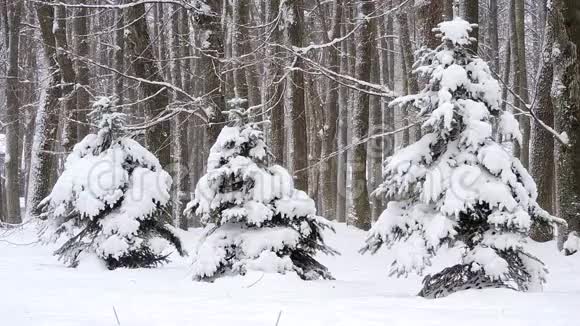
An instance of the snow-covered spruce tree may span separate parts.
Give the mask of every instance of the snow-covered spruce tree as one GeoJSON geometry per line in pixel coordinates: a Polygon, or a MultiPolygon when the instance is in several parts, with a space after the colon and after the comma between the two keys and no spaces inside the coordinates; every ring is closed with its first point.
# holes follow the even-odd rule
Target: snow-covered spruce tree
{"type": "Polygon", "coordinates": [[[504,287],[525,291],[544,282],[546,270],[540,260],[529,253],[526,247],[531,222],[564,223],[540,208],[536,202],[537,193],[535,183],[517,158],[497,140],[516,141],[522,139],[518,124],[512,113],[500,110],[500,85],[491,75],[488,65],[482,60],[472,55],[467,48],[471,40],[469,36],[472,26],[464,20],[457,19],[439,24],[437,29],[443,42],[437,49],[424,52],[416,70],[428,80],[426,87],[418,94],[397,98],[390,106],[411,104],[417,108],[424,119],[423,128],[424,136],[414,144],[402,149],[386,160],[383,173],[384,181],[374,193],[391,200],[371,230],[362,252],[375,252],[383,246],[392,249],[395,256],[390,275],[405,276],[410,272],[421,273],[442,246],[462,248],[462,262],[425,277],[420,295],[432,298],[441,297],[461,289],[492,287],[504,287]]]}
{"type": "Polygon", "coordinates": [[[249,270],[280,273],[295,272],[303,280],[324,279],[333,279],[327,268],[313,258],[315,253],[335,254],[336,252],[324,243],[322,231],[333,227],[323,218],[316,215],[315,202],[304,192],[294,188],[292,177],[283,167],[270,164],[271,155],[263,137],[263,133],[256,124],[247,122],[247,113],[238,108],[229,111],[230,119],[235,120],[235,125],[224,127],[210,151],[207,166],[207,172],[198,182],[193,199],[186,209],[185,214],[197,214],[206,228],[206,232],[199,245],[193,263],[193,273],[196,280],[212,281],[224,275],[244,274],[249,270]]]}
{"type": "Polygon", "coordinates": [[[91,118],[98,126],[98,132],[86,136],[80,143],[76,144],[66,160],[64,170],[54,186],[50,195],[41,202],[43,209],[41,234],[45,240],[55,241],[64,237],[66,241],[54,254],[71,267],[76,267],[83,254],[94,254],[105,262],[109,270],[121,267],[135,268],[140,267],[152,267],[166,261],[172,246],[182,255],[181,243],[174,233],[171,226],[167,224],[171,179],[170,175],[163,170],[156,157],[137,142],[124,135],[125,114],[113,111],[110,98],[103,97],[94,103],[91,118]]]}

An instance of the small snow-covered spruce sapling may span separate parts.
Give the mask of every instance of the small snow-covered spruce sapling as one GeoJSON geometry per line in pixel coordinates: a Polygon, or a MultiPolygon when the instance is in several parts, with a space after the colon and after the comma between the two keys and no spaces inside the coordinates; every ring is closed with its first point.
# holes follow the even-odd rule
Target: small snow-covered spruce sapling
{"type": "Polygon", "coordinates": [[[573,231],[569,234],[567,239],[563,245],[563,250],[565,255],[571,255],[577,253],[580,249],[580,235],[577,231],[573,231]]]}
{"type": "Polygon", "coordinates": [[[161,166],[157,158],[139,143],[125,135],[125,114],[115,111],[109,98],[103,97],[94,103],[90,117],[99,129],[97,133],[88,135],[76,145],[66,159],[63,172],[59,177],[50,194],[39,204],[43,207],[41,235],[47,241],[54,241],[65,238],[65,242],[54,254],[71,267],[76,267],[85,255],[95,255],[103,261],[110,270],[120,267],[135,268],[156,266],[167,261],[168,255],[174,250],[183,255],[180,241],[175,234],[172,226],[167,224],[170,189],[172,181],[170,176],[161,166]]]}
{"type": "Polygon", "coordinates": [[[271,155],[258,124],[248,122],[248,111],[238,107],[228,111],[230,120],[234,121],[233,126],[225,126],[211,148],[207,164],[207,173],[201,178],[196,186],[193,200],[188,205],[184,213],[198,215],[206,231],[198,246],[193,262],[194,279],[200,281],[212,281],[224,275],[243,275],[250,270],[284,274],[293,271],[303,280],[332,279],[330,271],[313,257],[317,252],[335,255],[336,251],[326,245],[323,238],[323,230],[328,229],[334,231],[330,223],[316,214],[315,203],[305,192],[294,188],[293,179],[285,168],[270,163],[271,155]]]}
{"type": "Polygon", "coordinates": [[[460,18],[437,25],[442,44],[434,50],[424,51],[415,71],[427,79],[427,85],[420,93],[395,99],[390,106],[411,104],[420,111],[419,116],[424,120],[422,138],[388,158],[384,165],[384,181],[373,194],[386,197],[390,202],[370,231],[366,244],[360,251],[374,253],[384,245],[395,253],[390,275],[405,276],[411,272],[422,273],[442,246],[459,248],[462,252],[462,261],[425,278],[419,295],[431,298],[442,297],[459,290],[474,288],[503,287],[524,291],[538,288],[545,280],[546,270],[543,263],[527,250],[531,223],[565,224],[563,220],[551,216],[536,204],[537,192],[533,179],[508,147],[512,141],[522,141],[517,121],[511,113],[501,110],[499,84],[492,76],[486,62],[472,55],[466,47],[471,41],[469,34],[473,26],[460,18]]]}

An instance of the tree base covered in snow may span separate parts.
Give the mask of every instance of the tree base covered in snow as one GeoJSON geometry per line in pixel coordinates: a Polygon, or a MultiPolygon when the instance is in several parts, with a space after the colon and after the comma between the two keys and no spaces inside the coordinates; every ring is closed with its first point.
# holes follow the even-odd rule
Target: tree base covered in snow
{"type": "MultiPolygon", "coordinates": [[[[365,232],[341,223],[332,223],[337,232],[324,231],[325,242],[342,253],[334,256],[320,254],[313,257],[332,271],[336,281],[304,282],[292,272],[285,275],[250,271],[243,276],[221,278],[210,284],[190,281],[191,258],[172,254],[168,264],[156,269],[119,269],[112,273],[106,273],[101,261],[83,260],[79,268],[72,271],[61,266],[51,254],[55,246],[25,245],[36,241],[36,233],[30,224],[11,230],[0,230],[0,278],[4,295],[0,296],[0,312],[3,326],[48,326],[77,325],[89,326],[116,325],[137,326],[226,325],[247,326],[274,326],[279,319],[278,325],[339,326],[366,325],[439,326],[444,325],[497,326],[532,325],[569,326],[577,324],[580,298],[580,255],[561,256],[555,242],[531,243],[531,251],[550,267],[549,278],[543,292],[530,295],[503,289],[469,290],[455,293],[441,300],[426,300],[416,295],[421,287],[421,278],[413,274],[406,279],[385,277],[385,266],[394,258],[393,251],[383,250],[375,255],[359,255],[356,249],[365,239],[365,232]]],[[[460,254],[455,250],[443,249],[425,272],[434,273],[460,262],[460,254]]],[[[176,230],[186,251],[193,252],[203,230],[190,227],[189,231],[176,230]]]]}
{"type": "MultiPolygon", "coordinates": [[[[300,233],[294,229],[282,225],[269,227],[253,228],[241,223],[232,223],[219,228],[210,226],[194,258],[193,270],[194,276],[197,280],[212,281],[222,276],[245,275],[249,270],[283,274],[295,272],[302,280],[334,279],[326,267],[313,258],[312,251],[307,248],[303,249],[299,244],[306,241],[300,237],[300,233]]],[[[315,221],[310,221],[308,227],[314,231],[309,234],[313,241],[323,236],[317,232],[327,228],[332,228],[327,224],[319,224],[315,221]]]]}
{"type": "Polygon", "coordinates": [[[97,222],[90,222],[75,235],[69,239],[58,249],[54,253],[62,261],[66,263],[71,267],[77,267],[83,254],[89,253],[93,253],[105,262],[107,268],[111,270],[122,267],[125,268],[152,268],[168,262],[168,258],[172,251],[167,249],[169,246],[173,247],[180,255],[184,255],[180,239],[176,236],[175,231],[171,226],[164,222],[148,221],[146,223],[142,223],[136,233],[139,238],[150,238],[151,240],[142,242],[140,246],[135,246],[118,256],[98,254],[98,247],[96,246],[99,242],[102,229],[97,222]]]}

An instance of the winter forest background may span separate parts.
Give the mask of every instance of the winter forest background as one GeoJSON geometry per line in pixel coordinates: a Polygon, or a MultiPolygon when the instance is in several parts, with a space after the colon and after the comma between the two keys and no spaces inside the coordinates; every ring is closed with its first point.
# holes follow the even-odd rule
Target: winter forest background
{"type": "MultiPolygon", "coordinates": [[[[26,269],[34,279],[36,267],[52,263],[52,252],[69,267],[83,266],[83,252],[93,252],[109,269],[157,266],[172,261],[165,275],[213,281],[219,288],[196,287],[202,298],[233,286],[236,300],[248,295],[259,306],[284,279],[260,276],[241,292],[235,280],[215,281],[224,274],[251,277],[253,270],[283,274],[294,271],[301,280],[333,279],[348,282],[331,291],[314,282],[324,300],[345,300],[351,307],[361,304],[348,295],[369,297],[361,312],[382,309],[375,292],[388,287],[390,304],[396,307],[399,294],[441,297],[463,289],[497,287],[529,291],[548,280],[545,296],[526,299],[529,306],[559,303],[554,316],[530,311],[508,292],[486,295],[466,294],[490,307],[510,307],[514,319],[567,324],[579,288],[580,211],[580,0],[0,0],[0,246],[1,276],[16,277],[16,268],[26,269]],[[384,281],[389,276],[408,276],[416,271],[423,277],[384,281]],[[445,180],[439,185],[426,170],[445,180]],[[112,175],[103,186],[101,175],[112,175]],[[49,252],[36,246],[49,243],[49,252]],[[107,169],[94,168],[105,161],[107,169]],[[455,252],[457,240],[463,251],[455,252]]],[[[126,287],[125,277],[149,283],[152,299],[164,300],[157,291],[165,276],[132,270],[106,279],[122,288],[122,295],[143,295],[126,287]]],[[[273,294],[273,316],[250,324],[277,324],[284,319],[276,300],[291,300],[286,309],[298,313],[309,305],[283,293],[281,299],[273,294]]],[[[83,280],[98,277],[91,269],[76,275],[48,268],[47,275],[84,292],[83,280]]],[[[355,316],[345,312],[336,320],[373,324],[373,315],[355,316]]],[[[161,309],[161,315],[185,310],[178,301],[161,309]]],[[[298,296],[309,296],[309,287],[291,279],[298,296]]],[[[410,321],[403,316],[417,312],[411,308],[392,321],[410,321]]],[[[431,306],[434,319],[455,320],[435,314],[441,306],[431,306]]],[[[105,318],[109,324],[120,324],[114,304],[115,319],[105,318]]],[[[124,305],[125,310],[138,313],[142,308],[124,305]]],[[[466,297],[453,297],[459,308],[466,297]]],[[[331,323],[316,317],[312,324],[331,323]]],[[[96,309],[88,320],[100,319],[96,309]]],[[[24,308],[13,301],[15,312],[24,308]]]]}

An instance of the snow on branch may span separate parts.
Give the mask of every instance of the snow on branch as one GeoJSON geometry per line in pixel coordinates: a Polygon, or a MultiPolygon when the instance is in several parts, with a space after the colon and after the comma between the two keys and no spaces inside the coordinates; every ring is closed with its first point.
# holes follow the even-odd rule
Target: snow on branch
{"type": "Polygon", "coordinates": [[[321,44],[312,44],[308,46],[304,47],[292,47],[293,51],[297,53],[306,54],[310,51],[316,49],[321,49],[333,46],[336,44],[341,42],[347,39],[356,32],[357,29],[361,26],[363,26],[361,24],[357,24],[354,28],[345,35],[344,36],[339,38],[335,38],[329,42],[321,44]]]}
{"type": "Polygon", "coordinates": [[[559,133],[540,119],[535,113],[534,111],[530,109],[531,106],[520,96],[511,89],[496,72],[492,71],[491,72],[498,81],[503,84],[510,93],[519,101],[524,104],[527,110],[523,110],[519,107],[513,106],[512,107],[526,116],[531,117],[544,129],[550,133],[560,144],[566,147],[570,147],[569,141],[569,137],[565,132],[559,133]]]}
{"type": "Polygon", "coordinates": [[[372,140],[385,137],[394,135],[402,132],[418,125],[421,125],[425,120],[421,120],[394,130],[382,133],[371,135],[364,138],[358,140],[322,158],[316,163],[306,167],[306,168],[295,171],[296,174],[301,172],[318,166],[324,162],[329,160],[336,156],[341,154],[358,146],[366,143],[372,140]]]}
{"type": "MultiPolygon", "coordinates": [[[[287,46],[280,44],[270,44],[273,46],[277,46],[291,52],[302,59],[307,63],[313,66],[327,77],[349,88],[372,95],[391,98],[395,96],[394,92],[385,85],[372,83],[355,78],[354,77],[336,72],[307,57],[304,53],[295,51],[287,46]]],[[[286,69],[294,69],[296,68],[290,67],[286,69]]]]}
{"type": "Polygon", "coordinates": [[[167,4],[178,5],[187,10],[190,10],[207,15],[214,14],[202,1],[196,0],[187,1],[183,0],[140,0],[127,3],[115,4],[87,4],[77,3],[55,2],[50,2],[39,0],[30,0],[31,2],[58,7],[80,8],[97,9],[125,9],[146,4],[167,4]]]}

